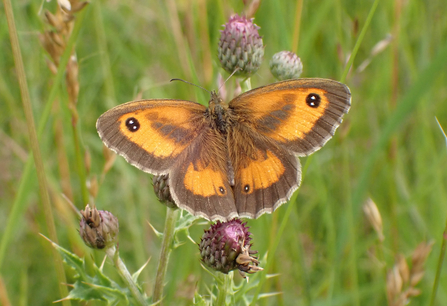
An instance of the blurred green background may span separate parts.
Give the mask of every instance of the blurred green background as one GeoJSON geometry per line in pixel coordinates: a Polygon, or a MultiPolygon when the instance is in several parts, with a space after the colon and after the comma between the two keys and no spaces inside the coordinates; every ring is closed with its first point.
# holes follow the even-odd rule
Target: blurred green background
{"type": "MultiPolygon", "coordinates": [[[[411,305],[427,305],[431,298],[447,216],[447,153],[445,141],[435,119],[447,128],[447,23],[444,0],[379,1],[345,82],[352,90],[352,108],[332,140],[308,162],[301,158],[306,171],[299,194],[272,214],[248,221],[253,237],[253,249],[258,250],[264,266],[267,256],[272,263],[269,269],[250,278],[254,283],[268,274],[279,274],[265,281],[260,293],[282,292],[278,295],[259,299],[257,305],[385,305],[387,301],[387,274],[402,254],[410,265],[415,248],[422,242],[435,242],[426,262],[424,278],[415,286],[421,294],[411,298],[411,305]],[[376,203],[383,221],[383,243],[363,213],[362,206],[369,197],[376,203]]],[[[169,83],[170,78],[182,78],[210,89],[217,89],[217,75],[229,76],[220,67],[217,58],[217,44],[222,26],[231,14],[244,12],[244,1],[189,0],[175,1],[93,1],[76,16],[75,30],[79,29],[74,45],[79,66],[79,97],[76,106],[78,120],[74,134],[65,78],[56,79],[46,64],[50,58],[38,38],[46,30],[57,31],[43,21],[45,11],[56,12],[57,2],[13,0],[15,18],[35,121],[38,126],[55,83],[57,89],[52,110],[39,141],[60,245],[101,265],[103,254],[85,247],[77,232],[79,218],[61,194],[71,189],[69,197],[79,210],[85,206],[82,175],[90,182],[98,181],[98,193],[94,200],[98,208],[110,211],[120,220],[120,253],[132,273],[152,258],[140,277],[147,295],[151,294],[161,241],[147,223],[162,232],[166,207],[158,203],[153,193],[151,176],[131,166],[119,156],[106,176],[102,174],[105,161],[102,144],[96,132],[95,121],[108,108],[138,98],[175,98],[207,103],[208,94],[184,83],[169,83]],[[90,160],[90,172],[84,165],[90,160]]],[[[12,53],[4,7],[0,6],[0,231],[2,236],[1,289],[2,303],[14,305],[47,305],[61,298],[51,245],[38,234],[48,234],[34,167],[29,184],[18,190],[30,148],[27,127],[12,53]],[[14,200],[21,207],[17,216],[11,216],[14,200]],[[5,229],[12,224],[11,241],[5,240],[5,229]]],[[[332,0],[297,1],[266,1],[262,1],[254,16],[265,45],[264,63],[251,79],[253,88],[275,82],[267,67],[271,56],[281,50],[295,50],[304,64],[303,77],[319,77],[340,80],[347,60],[367,20],[374,1],[332,0]]],[[[164,305],[190,305],[195,291],[205,295],[212,277],[200,267],[198,248],[185,236],[179,236],[184,243],[172,253],[167,274],[164,305]]],[[[435,305],[444,305],[447,298],[447,267],[443,266],[435,305]]],[[[191,227],[191,236],[197,243],[207,224],[191,227]]],[[[111,265],[106,262],[104,271],[119,282],[119,278],[111,265]]],[[[73,271],[66,269],[68,283],[73,280],[73,271]]],[[[104,305],[97,302],[79,305],[104,305]]],[[[233,78],[226,86],[235,86],[233,78]]],[[[236,274],[236,282],[244,281],[236,274]]]]}

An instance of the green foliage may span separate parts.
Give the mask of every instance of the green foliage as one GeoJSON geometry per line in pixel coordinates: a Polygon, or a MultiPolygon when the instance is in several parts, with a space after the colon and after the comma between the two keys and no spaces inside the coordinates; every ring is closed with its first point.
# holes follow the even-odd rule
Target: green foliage
{"type": "Polygon", "coordinates": [[[64,262],[78,274],[74,277],[75,281],[73,288],[65,299],[83,301],[98,300],[107,302],[107,305],[129,305],[129,300],[132,301],[132,298],[128,289],[120,287],[117,283],[104,274],[102,270],[95,265],[93,265],[94,276],[89,276],[86,272],[85,261],[71,252],[50,241],[52,245],[61,255],[64,262]]]}
{"type": "MultiPolygon", "coordinates": [[[[289,202],[270,215],[247,221],[253,236],[253,249],[259,251],[263,272],[251,276],[248,282],[234,274],[234,300],[245,306],[257,295],[257,305],[385,305],[387,301],[387,275],[401,255],[408,260],[422,241],[434,241],[433,248],[424,265],[425,274],[416,287],[422,293],[409,299],[412,305],[443,305],[447,298],[444,231],[447,217],[447,158],[444,139],[434,118],[447,127],[447,77],[447,23],[444,0],[380,1],[367,27],[362,31],[375,1],[333,0],[302,1],[302,12],[298,10],[300,1],[262,1],[254,17],[265,46],[264,62],[251,80],[253,88],[274,82],[267,66],[272,55],[282,50],[295,51],[303,63],[303,77],[320,77],[340,80],[360,35],[364,35],[345,81],[352,91],[352,108],[332,140],[312,157],[301,159],[305,173],[300,189],[289,202]],[[382,217],[383,242],[363,213],[362,206],[369,197],[375,202],[382,217]],[[377,52],[379,42],[383,48],[377,52]]],[[[42,47],[38,36],[45,30],[56,30],[42,22],[44,10],[56,12],[57,1],[12,1],[28,86],[54,216],[60,254],[73,269],[66,270],[66,282],[59,280],[52,248],[39,237],[38,232],[49,236],[32,157],[6,19],[0,18],[0,222],[0,282],[12,305],[47,305],[64,297],[59,290],[60,283],[75,284],[68,297],[85,298],[101,292],[101,300],[88,302],[71,301],[71,305],[105,305],[122,298],[132,303],[128,290],[113,265],[107,263],[99,270],[103,256],[86,248],[78,234],[78,216],[60,194],[65,194],[77,209],[83,209],[88,195],[90,204],[112,212],[120,221],[120,254],[131,271],[138,271],[139,284],[148,297],[152,294],[162,241],[147,224],[159,230],[164,227],[166,207],[159,204],[151,186],[151,177],[128,164],[119,156],[108,173],[102,170],[108,161],[95,128],[96,118],[113,106],[138,98],[171,98],[192,100],[207,104],[208,93],[182,83],[169,83],[170,78],[182,78],[210,89],[218,88],[218,75],[229,76],[218,66],[217,47],[222,26],[233,12],[242,13],[244,1],[100,1],[94,0],[76,16],[73,33],[66,44],[74,47],[79,65],[79,95],[75,108],[79,119],[74,130],[65,76],[71,48],[61,58],[62,66],[54,76],[47,67],[48,54],[42,47]],[[96,183],[97,194],[85,194],[96,183]],[[150,258],[146,268],[139,270],[150,258]]],[[[179,219],[165,281],[163,305],[206,305],[217,298],[218,288],[214,277],[201,267],[197,244],[207,224],[184,218],[179,219]]],[[[233,77],[226,83],[230,96],[236,82],[233,77]]]]}

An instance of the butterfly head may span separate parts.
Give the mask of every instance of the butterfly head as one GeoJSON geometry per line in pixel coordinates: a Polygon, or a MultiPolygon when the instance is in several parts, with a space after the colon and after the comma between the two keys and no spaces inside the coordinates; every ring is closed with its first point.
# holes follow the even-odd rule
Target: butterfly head
{"type": "Polygon", "coordinates": [[[218,105],[226,105],[226,104],[216,91],[211,91],[211,97],[209,101],[209,107],[210,109],[214,108],[218,105]]]}

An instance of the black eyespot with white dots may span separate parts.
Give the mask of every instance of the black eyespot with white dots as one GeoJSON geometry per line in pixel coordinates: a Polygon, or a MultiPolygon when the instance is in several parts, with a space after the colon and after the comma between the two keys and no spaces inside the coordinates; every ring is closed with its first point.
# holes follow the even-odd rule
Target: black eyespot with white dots
{"type": "Polygon", "coordinates": [[[219,187],[219,190],[221,194],[225,194],[225,189],[223,187],[219,187]]]}
{"type": "Polygon", "coordinates": [[[244,192],[248,193],[250,191],[250,187],[248,184],[244,186],[244,192]]]}
{"type": "Polygon", "coordinates": [[[314,93],[311,93],[306,97],[306,101],[307,105],[313,108],[317,108],[320,104],[321,102],[321,98],[318,94],[314,93]]]}
{"type": "Polygon", "coordinates": [[[127,119],[125,123],[127,128],[130,132],[135,132],[139,130],[140,126],[140,124],[138,120],[132,117],[131,117],[127,119]]]}

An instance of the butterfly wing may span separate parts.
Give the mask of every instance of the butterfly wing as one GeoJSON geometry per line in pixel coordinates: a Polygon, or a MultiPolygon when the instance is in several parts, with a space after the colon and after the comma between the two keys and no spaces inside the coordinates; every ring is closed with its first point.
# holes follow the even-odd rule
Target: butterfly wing
{"type": "Polygon", "coordinates": [[[299,160],[289,151],[273,142],[269,139],[258,134],[246,125],[241,124],[234,127],[231,131],[228,138],[230,154],[235,171],[235,183],[233,187],[236,206],[240,217],[256,218],[265,213],[271,213],[278,207],[289,199],[291,195],[299,186],[301,179],[301,169],[299,160]]]}
{"type": "Polygon", "coordinates": [[[289,199],[292,194],[299,186],[301,178],[301,170],[299,161],[295,156],[306,156],[321,148],[332,136],[350,107],[350,92],[347,86],[332,80],[320,79],[300,79],[280,82],[255,89],[238,96],[229,103],[230,108],[239,119],[239,127],[234,129],[232,135],[228,138],[231,159],[235,169],[235,178],[234,193],[236,205],[240,215],[255,218],[266,212],[271,212],[289,199]],[[240,154],[236,152],[249,152],[249,154],[240,154]]]}
{"type": "Polygon", "coordinates": [[[109,148],[126,159],[129,163],[146,172],[154,174],[166,174],[181,154],[201,132],[205,123],[203,114],[207,109],[203,106],[193,102],[177,100],[143,100],[130,102],[117,106],[103,114],[97,121],[97,129],[100,137],[109,148]]]}
{"type": "Polygon", "coordinates": [[[129,163],[146,172],[154,174],[169,174],[169,182],[171,194],[175,202],[179,207],[187,210],[193,214],[202,216],[209,219],[220,219],[231,218],[237,215],[232,189],[229,185],[227,163],[228,159],[223,136],[213,130],[204,115],[206,108],[199,104],[193,102],[177,100],[145,100],[126,103],[118,106],[104,113],[97,121],[97,129],[100,136],[106,146],[125,158],[129,163]]]}
{"type": "Polygon", "coordinates": [[[230,186],[228,166],[228,155],[225,149],[226,144],[224,136],[208,125],[203,131],[185,151],[175,165],[170,173],[171,179],[171,186],[175,186],[171,193],[174,200],[178,206],[189,211],[194,215],[203,217],[212,220],[218,219],[223,220],[230,220],[238,215],[234,200],[232,187],[230,186]]]}
{"type": "Polygon", "coordinates": [[[299,79],[280,82],[251,90],[230,101],[230,107],[259,133],[277,142],[299,156],[306,156],[321,148],[333,135],[336,129],[342,121],[343,115],[349,111],[351,96],[349,89],[346,85],[332,80],[322,79],[299,79]]]}

